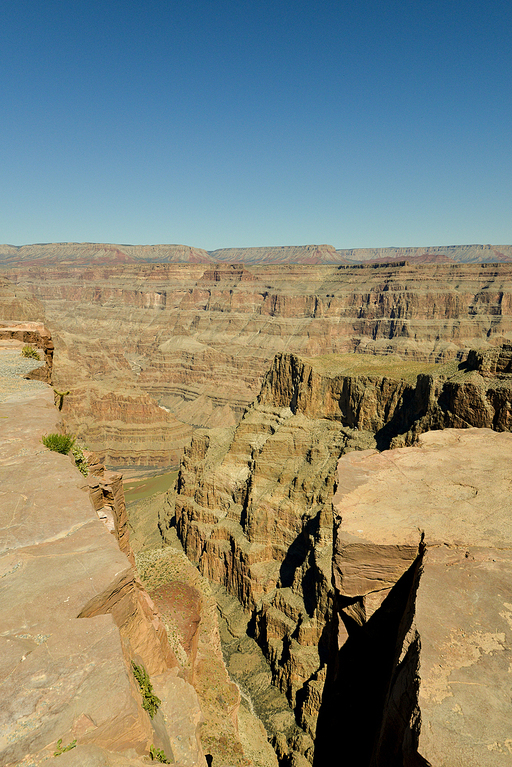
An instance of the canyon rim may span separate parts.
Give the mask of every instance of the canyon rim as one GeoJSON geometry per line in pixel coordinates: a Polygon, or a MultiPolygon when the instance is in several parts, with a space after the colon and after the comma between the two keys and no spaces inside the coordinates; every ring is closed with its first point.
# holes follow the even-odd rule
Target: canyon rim
{"type": "Polygon", "coordinates": [[[56,632],[42,607],[38,614],[26,608],[24,625],[4,609],[2,639],[8,651],[3,684],[19,676],[19,694],[8,708],[9,740],[1,744],[2,764],[42,764],[55,756],[57,739],[76,746],[58,755],[62,764],[144,764],[157,750],[183,765],[205,765],[205,754],[212,754],[214,767],[330,765],[338,734],[343,743],[334,763],[377,767],[509,764],[512,573],[509,522],[512,374],[512,254],[511,246],[338,251],[327,245],[288,248],[205,250],[183,246],[60,245],[0,247],[0,337],[12,350],[29,341],[41,351],[40,386],[50,380],[55,393],[8,395],[2,424],[27,430],[25,436],[4,430],[3,488],[14,496],[16,471],[28,484],[21,492],[31,513],[5,525],[2,561],[3,605],[34,598],[27,584],[36,577],[60,627],[56,632]],[[154,523],[153,540],[132,553],[120,479],[109,469],[144,475],[180,467],[174,488],[148,501],[154,523]],[[90,448],[91,473],[85,485],[71,463],[50,465],[38,446],[37,421],[74,434],[90,448]],[[75,672],[47,665],[47,658],[74,640],[84,645],[80,661],[90,670],[75,706],[51,695],[75,672]],[[162,702],[161,722],[149,720],[130,670],[131,662],[144,665],[162,702]],[[96,584],[88,590],[70,563],[68,581],[45,583],[42,552],[67,562],[79,550],[83,571],[96,584]],[[94,694],[95,679],[108,666],[122,702],[113,718],[94,694]],[[69,500],[52,497],[60,529],[33,486],[60,476],[69,500]],[[25,462],[23,440],[30,440],[29,464],[25,462]],[[49,700],[58,715],[42,714],[49,700]],[[94,624],[94,638],[78,638],[94,624]]]}

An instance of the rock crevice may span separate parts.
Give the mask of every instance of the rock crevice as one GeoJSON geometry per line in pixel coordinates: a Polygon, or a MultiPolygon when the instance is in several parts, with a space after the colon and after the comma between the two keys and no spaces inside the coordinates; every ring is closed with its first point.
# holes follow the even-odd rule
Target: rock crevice
{"type": "MultiPolygon", "coordinates": [[[[277,354],[253,406],[248,409],[237,428],[219,429],[195,437],[183,456],[175,495],[171,494],[160,524],[164,537],[174,524],[187,554],[205,576],[225,587],[252,616],[248,626],[270,664],[273,683],[286,695],[300,725],[309,738],[314,738],[331,640],[352,625],[356,633],[372,632],[392,606],[394,639],[389,638],[386,660],[388,670],[379,683],[379,707],[388,694],[392,701],[391,669],[398,633],[408,611],[412,590],[395,584],[415,580],[419,569],[421,537],[375,548],[368,566],[361,565],[361,551],[368,553],[368,546],[350,538],[343,542],[343,609],[333,603],[331,580],[332,554],[332,496],[340,480],[335,469],[340,456],[381,455],[383,462],[396,451],[379,453],[377,449],[414,444],[423,432],[451,427],[493,427],[504,432],[510,428],[511,379],[507,372],[510,346],[490,355],[471,355],[467,363],[452,362],[424,374],[419,366],[393,360],[375,360],[373,369],[362,375],[351,372],[354,356],[302,358],[289,354],[277,354]]],[[[406,662],[398,676],[408,677],[417,654],[417,644],[411,639],[406,662]]],[[[364,465],[356,462],[345,482],[357,484],[364,465]]],[[[376,748],[380,723],[375,712],[371,749],[376,748]]],[[[415,740],[412,724],[402,737],[415,740]]],[[[313,753],[305,744],[301,755],[313,753]]]]}

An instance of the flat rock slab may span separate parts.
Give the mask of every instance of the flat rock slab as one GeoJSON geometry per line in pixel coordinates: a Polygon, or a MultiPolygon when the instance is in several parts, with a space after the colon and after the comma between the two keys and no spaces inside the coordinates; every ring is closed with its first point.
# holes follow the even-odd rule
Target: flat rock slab
{"type": "Polygon", "coordinates": [[[333,503],[343,522],[341,533],[346,541],[372,543],[379,545],[416,545],[423,530],[427,544],[494,546],[512,545],[512,517],[510,513],[510,494],[512,487],[512,433],[496,433],[489,429],[473,429],[433,431],[420,435],[418,447],[390,450],[379,453],[375,451],[354,452],[341,457],[338,466],[338,489],[333,503]]]}
{"type": "Polygon", "coordinates": [[[426,547],[416,597],[413,630],[420,638],[417,704],[421,720],[418,753],[434,767],[494,767],[512,764],[512,742],[510,724],[512,717],[512,518],[510,511],[512,480],[512,434],[479,429],[434,431],[421,436],[419,446],[377,453],[373,451],[343,455],[338,466],[338,489],[334,500],[337,528],[334,552],[334,578],[338,593],[347,598],[359,597],[376,611],[389,591],[418,555],[424,543],[426,547]]]}
{"type": "MultiPolygon", "coordinates": [[[[0,765],[40,763],[53,755],[60,737],[64,747],[77,738],[79,746],[94,742],[95,748],[81,764],[118,764],[114,756],[105,757],[108,752],[128,752],[136,763],[153,741],[153,732],[125,658],[119,632],[110,614],[84,619],[76,618],[89,601],[108,592],[130,569],[129,562],[91,507],[84,479],[68,457],[47,450],[41,443],[41,435],[57,431],[58,412],[54,406],[52,390],[47,388],[43,391],[17,391],[0,404],[0,700],[0,765]]],[[[59,757],[66,763],[79,764],[77,749],[59,757]]]]}

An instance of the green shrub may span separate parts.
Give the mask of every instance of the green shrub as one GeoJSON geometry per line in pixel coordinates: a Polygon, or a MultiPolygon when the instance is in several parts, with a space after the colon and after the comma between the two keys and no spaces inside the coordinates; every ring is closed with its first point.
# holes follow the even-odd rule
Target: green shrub
{"type": "Polygon", "coordinates": [[[76,747],[77,742],[76,738],[66,746],[62,747],[62,738],[60,738],[57,743],[57,748],[54,754],[55,757],[62,754],[63,753],[71,750],[76,747]]]}
{"type": "Polygon", "coordinates": [[[70,450],[75,460],[75,463],[80,472],[85,476],[88,476],[88,467],[87,462],[82,449],[79,445],[73,444],[70,450]]]}
{"type": "Polygon", "coordinates": [[[76,438],[68,434],[61,435],[61,434],[51,433],[53,434],[45,435],[41,438],[43,443],[48,449],[67,455],[71,452],[75,460],[75,464],[79,470],[84,476],[88,476],[88,465],[82,449],[76,442],[76,438]]]}
{"type": "Polygon", "coordinates": [[[167,764],[172,763],[168,759],[163,750],[155,748],[155,746],[150,746],[150,756],[152,761],[156,761],[160,763],[167,764]]]}
{"type": "Polygon", "coordinates": [[[51,433],[53,434],[43,435],[42,440],[43,444],[49,449],[53,451],[67,455],[71,450],[75,443],[75,438],[71,435],[67,434],[61,435],[63,434],[51,433]]]}
{"type": "Polygon", "coordinates": [[[26,357],[27,358],[32,358],[38,360],[40,360],[40,356],[38,352],[31,346],[27,344],[23,347],[21,352],[22,356],[26,357]]]}
{"type": "Polygon", "coordinates": [[[138,683],[142,697],[142,706],[149,714],[152,719],[155,715],[161,702],[161,701],[153,692],[152,685],[146,670],[143,666],[139,666],[132,661],[132,667],[135,678],[138,683]]]}

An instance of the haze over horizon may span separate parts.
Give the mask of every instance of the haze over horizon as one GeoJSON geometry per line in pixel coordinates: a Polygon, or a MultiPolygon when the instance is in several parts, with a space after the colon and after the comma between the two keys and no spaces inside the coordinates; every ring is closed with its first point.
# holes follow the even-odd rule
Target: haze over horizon
{"type": "Polygon", "coordinates": [[[4,149],[2,190],[0,194],[0,242],[20,245],[45,242],[178,243],[207,249],[330,243],[338,249],[489,243],[496,245],[512,243],[512,151],[510,129],[512,114],[512,6],[507,2],[362,2],[238,2],[106,0],[87,2],[21,0],[2,9],[0,29],[0,85],[4,107],[0,135],[4,149]]]}

